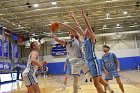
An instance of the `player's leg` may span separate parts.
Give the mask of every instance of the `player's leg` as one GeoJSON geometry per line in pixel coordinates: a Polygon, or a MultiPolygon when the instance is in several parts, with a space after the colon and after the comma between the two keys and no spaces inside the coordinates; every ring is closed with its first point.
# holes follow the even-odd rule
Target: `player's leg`
{"type": "Polygon", "coordinates": [[[62,86],[62,91],[64,91],[66,87],[68,78],[68,74],[65,74],[65,78],[63,83],[62,86]]]}
{"type": "Polygon", "coordinates": [[[92,75],[91,74],[88,66],[86,60],[83,59],[80,61],[81,65],[80,66],[82,71],[84,72],[86,80],[84,81],[87,82],[88,82],[89,77],[90,78],[90,82],[92,82],[92,75]]]}
{"type": "Polygon", "coordinates": [[[113,70],[115,71],[112,71],[112,73],[116,79],[117,83],[118,83],[120,88],[122,92],[123,93],[124,93],[124,88],[120,78],[119,72],[118,74],[117,70],[113,70]]]}
{"type": "MultiPolygon", "coordinates": [[[[106,93],[107,90],[105,86],[104,89],[105,93],[106,93]]],[[[104,80],[108,83],[109,80],[104,80]]]]}
{"type": "Polygon", "coordinates": [[[32,82],[30,76],[27,75],[29,74],[22,74],[22,77],[25,84],[27,88],[27,93],[34,93],[34,91],[31,85],[32,85],[32,82]]]}
{"type": "Polygon", "coordinates": [[[68,78],[68,74],[65,75],[64,85],[68,84],[67,83],[68,78]]]}
{"type": "Polygon", "coordinates": [[[110,93],[114,93],[114,92],[107,82],[100,76],[100,80],[99,80],[102,85],[103,85],[106,90],[105,89],[105,93],[107,89],[110,93]]]}
{"type": "Polygon", "coordinates": [[[40,90],[39,85],[37,84],[33,84],[32,87],[34,91],[34,93],[41,93],[40,90]]]}
{"type": "Polygon", "coordinates": [[[103,93],[103,90],[99,82],[99,76],[95,77],[94,76],[93,81],[94,85],[98,93],[103,93]]]}
{"type": "MultiPolygon", "coordinates": [[[[103,79],[101,75],[102,75],[101,66],[101,62],[97,59],[93,61],[95,61],[95,63],[98,63],[96,66],[97,69],[98,67],[97,71],[98,69],[97,73],[98,72],[100,76],[99,77],[99,81],[110,93],[114,93],[114,92],[107,82],[103,79]]],[[[112,74],[111,73],[110,76],[106,76],[106,80],[114,79],[113,78],[112,74]]]]}
{"type": "Polygon", "coordinates": [[[93,77],[93,82],[96,89],[98,93],[103,93],[103,90],[100,83],[100,74],[101,74],[99,66],[97,63],[97,62],[95,59],[94,61],[92,60],[90,61],[89,59],[88,64],[89,68],[91,73],[93,77]]]}
{"type": "MultiPolygon", "coordinates": [[[[80,85],[78,83],[78,89],[81,89],[80,85]]],[[[80,72],[79,74],[78,77],[79,75],[78,82],[80,77],[80,72]]]]}
{"type": "Polygon", "coordinates": [[[79,59],[74,59],[70,61],[71,63],[71,73],[73,76],[73,93],[78,93],[78,84],[79,74],[81,69],[79,65],[79,59]]]}
{"type": "Polygon", "coordinates": [[[36,77],[29,74],[28,77],[29,75],[30,80],[32,85],[31,86],[34,92],[35,93],[40,93],[40,89],[38,84],[37,79],[36,77]]]}
{"type": "Polygon", "coordinates": [[[73,85],[73,93],[78,93],[78,83],[79,75],[73,75],[73,80],[74,78],[73,85]]]}
{"type": "Polygon", "coordinates": [[[120,77],[117,77],[116,80],[119,85],[120,89],[121,89],[122,93],[124,93],[124,88],[122,83],[120,77]]]}
{"type": "Polygon", "coordinates": [[[34,93],[34,91],[32,87],[32,86],[28,87],[27,86],[27,91],[28,89],[27,93],[34,93]]]}

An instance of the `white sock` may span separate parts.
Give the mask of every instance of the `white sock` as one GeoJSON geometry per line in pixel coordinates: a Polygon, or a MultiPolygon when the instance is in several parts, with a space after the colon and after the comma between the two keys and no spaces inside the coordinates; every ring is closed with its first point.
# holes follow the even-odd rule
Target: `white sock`
{"type": "Polygon", "coordinates": [[[105,88],[110,92],[112,92],[113,91],[111,87],[109,85],[105,88]]]}

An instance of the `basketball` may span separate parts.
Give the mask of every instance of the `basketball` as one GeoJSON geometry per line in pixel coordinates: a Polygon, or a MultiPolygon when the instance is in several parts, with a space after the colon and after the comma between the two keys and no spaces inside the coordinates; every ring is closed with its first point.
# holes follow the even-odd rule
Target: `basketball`
{"type": "Polygon", "coordinates": [[[51,28],[52,32],[56,32],[59,27],[59,24],[56,22],[54,22],[51,24],[51,28]]]}

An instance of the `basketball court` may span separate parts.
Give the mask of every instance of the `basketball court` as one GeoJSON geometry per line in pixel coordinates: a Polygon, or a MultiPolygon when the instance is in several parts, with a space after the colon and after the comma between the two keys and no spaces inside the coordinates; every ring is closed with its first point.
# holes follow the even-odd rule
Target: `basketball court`
{"type": "MultiPolygon", "coordinates": [[[[39,79],[39,84],[41,87],[41,93],[72,93],[72,77],[69,78],[68,83],[68,84],[65,91],[60,90],[63,88],[61,86],[64,76],[60,76],[56,75],[58,76],[51,76],[47,78],[39,78],[38,81],[39,79]]],[[[124,86],[126,93],[139,93],[140,91],[140,81],[138,76],[140,75],[140,72],[134,71],[125,71],[120,73],[122,78],[122,80],[124,84],[124,86]],[[133,73],[133,76],[130,76],[131,73],[133,73]],[[125,76],[123,75],[126,74],[125,76]]],[[[27,92],[27,90],[23,82],[21,81],[17,81],[19,82],[8,83],[0,86],[0,93],[23,93],[27,92]]],[[[81,75],[80,81],[80,85],[79,83],[81,89],[79,89],[79,93],[93,93],[91,92],[97,93],[95,88],[92,83],[88,82],[84,82],[85,80],[85,78],[81,78],[85,76],[81,75]]],[[[117,92],[115,93],[121,93],[121,92],[115,80],[114,80],[110,82],[111,87],[117,92]]]]}

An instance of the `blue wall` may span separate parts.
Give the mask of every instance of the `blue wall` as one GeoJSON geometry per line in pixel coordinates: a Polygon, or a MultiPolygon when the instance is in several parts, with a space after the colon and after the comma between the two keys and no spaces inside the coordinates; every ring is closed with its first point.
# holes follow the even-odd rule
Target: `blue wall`
{"type": "Polygon", "coordinates": [[[129,57],[123,58],[119,58],[120,64],[121,71],[122,70],[132,70],[137,69],[138,64],[140,64],[140,56],[136,56],[138,57],[129,57]]]}
{"type": "Polygon", "coordinates": [[[47,67],[48,65],[48,73],[51,74],[65,74],[64,69],[64,62],[59,62],[55,63],[48,63],[47,67]]]}
{"type": "MultiPolygon", "coordinates": [[[[119,58],[120,64],[121,71],[122,70],[132,70],[136,69],[138,64],[140,64],[140,56],[136,56],[138,57],[131,57],[119,58]]],[[[48,63],[48,64],[49,71],[47,71],[51,74],[65,74],[64,69],[64,62],[58,62],[56,63],[48,63]]]]}

